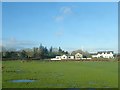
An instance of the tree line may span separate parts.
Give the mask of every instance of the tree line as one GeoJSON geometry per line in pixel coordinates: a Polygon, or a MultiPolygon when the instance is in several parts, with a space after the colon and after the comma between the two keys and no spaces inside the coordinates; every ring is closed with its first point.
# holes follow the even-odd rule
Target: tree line
{"type": "Polygon", "coordinates": [[[41,44],[40,45],[39,47],[33,47],[32,49],[28,48],[19,50],[13,50],[15,49],[9,50],[8,50],[4,47],[2,47],[2,53],[1,51],[2,55],[2,59],[4,60],[8,59],[13,60],[21,59],[22,60],[26,60],[24,59],[28,60],[26,59],[30,60],[29,59],[33,60],[31,59],[36,60],[46,59],[53,58],[58,55],[68,54],[68,51],[65,51],[60,48],[62,47],[57,48],[53,48],[52,45],[49,49],[41,44]]]}
{"type": "Polygon", "coordinates": [[[87,51],[83,51],[79,49],[79,50],[72,51],[70,54],[69,52],[64,50],[60,47],[58,48],[53,48],[52,45],[49,49],[41,44],[40,43],[39,47],[34,47],[31,49],[32,48],[28,48],[17,50],[13,49],[9,50],[4,47],[2,47],[2,52],[0,52],[2,55],[2,59],[5,60],[20,60],[18,59],[25,60],[42,60],[46,59],[55,58],[55,56],[60,56],[64,54],[67,55],[75,55],[76,53],[80,53],[82,54],[84,58],[91,57],[91,56],[87,51]]]}

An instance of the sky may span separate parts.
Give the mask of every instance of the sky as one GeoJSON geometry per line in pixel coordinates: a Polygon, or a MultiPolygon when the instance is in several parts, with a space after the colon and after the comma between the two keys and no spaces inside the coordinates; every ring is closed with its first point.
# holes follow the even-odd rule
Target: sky
{"type": "Polygon", "coordinates": [[[41,42],[44,46],[45,46],[49,48],[51,46],[55,47],[59,47],[59,46],[63,49],[69,51],[80,49],[91,52],[96,52],[100,50],[112,50],[116,52],[117,52],[118,42],[118,6],[117,2],[65,2],[35,2],[22,2],[11,3],[9,2],[4,2],[2,7],[2,42],[3,46],[11,48],[31,48],[35,46],[39,46],[41,42]]]}

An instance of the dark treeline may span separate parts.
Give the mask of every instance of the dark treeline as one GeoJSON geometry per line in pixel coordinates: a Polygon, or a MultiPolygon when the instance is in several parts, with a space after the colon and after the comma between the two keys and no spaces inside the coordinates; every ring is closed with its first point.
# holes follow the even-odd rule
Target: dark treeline
{"type": "Polygon", "coordinates": [[[15,60],[19,59],[24,60],[29,60],[29,59],[33,60],[37,60],[46,59],[53,58],[57,55],[69,54],[68,53],[68,51],[65,51],[60,48],[61,47],[57,48],[53,48],[52,45],[49,49],[41,44],[40,45],[39,47],[35,47],[31,49],[30,48],[18,50],[13,50],[15,49],[11,50],[7,50],[4,46],[2,49],[2,59],[4,60],[8,59],[11,60],[15,60]]]}

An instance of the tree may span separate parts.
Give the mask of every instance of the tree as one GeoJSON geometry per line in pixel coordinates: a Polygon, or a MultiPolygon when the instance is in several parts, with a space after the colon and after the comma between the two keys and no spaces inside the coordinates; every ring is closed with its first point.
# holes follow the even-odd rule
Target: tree
{"type": "Polygon", "coordinates": [[[59,46],[59,53],[63,52],[62,51],[62,50],[59,46]]]}
{"type": "Polygon", "coordinates": [[[68,52],[61,49],[61,47],[57,48],[53,48],[52,45],[48,51],[47,47],[44,47],[41,43],[39,47],[35,47],[32,49],[28,48],[19,50],[20,51],[17,51],[13,48],[7,49],[3,47],[2,48],[2,53],[1,51],[2,57],[3,58],[7,59],[5,58],[12,59],[31,59],[29,58],[34,59],[42,59],[49,58],[53,58],[58,55],[68,54],[68,52]]]}
{"type": "Polygon", "coordinates": [[[49,52],[52,53],[53,51],[53,49],[51,45],[49,52]]]}
{"type": "Polygon", "coordinates": [[[87,57],[92,57],[89,52],[85,51],[84,53],[84,57],[85,55],[87,59],[87,57]]]}
{"type": "Polygon", "coordinates": [[[50,58],[54,58],[54,51],[52,46],[51,46],[48,52],[48,56],[46,57],[50,58]]]}
{"type": "Polygon", "coordinates": [[[58,51],[59,53],[59,55],[65,54],[63,50],[59,47],[58,51]]]}
{"type": "Polygon", "coordinates": [[[28,58],[32,58],[34,55],[34,53],[32,49],[27,48],[26,50],[25,48],[26,53],[28,57],[28,58]]]}
{"type": "Polygon", "coordinates": [[[70,54],[75,55],[76,53],[80,53],[83,54],[84,52],[80,49],[78,50],[72,51],[72,53],[70,54]]]}
{"type": "Polygon", "coordinates": [[[39,54],[40,52],[38,47],[34,47],[33,50],[33,56],[36,60],[37,59],[39,58],[39,54]]]}
{"type": "Polygon", "coordinates": [[[65,53],[65,54],[69,54],[67,50],[65,53]]]}
{"type": "Polygon", "coordinates": [[[49,54],[47,47],[45,47],[44,50],[44,58],[48,58],[48,54],[49,56],[48,52],[49,54]]]}
{"type": "Polygon", "coordinates": [[[76,50],[71,53],[73,55],[75,55],[77,53],[81,53],[82,54],[84,58],[91,57],[91,56],[87,51],[83,51],[80,49],[78,50],[76,50]]]}
{"type": "Polygon", "coordinates": [[[44,45],[43,47],[41,43],[40,45],[39,50],[39,58],[42,59],[44,58],[44,45]]]}
{"type": "Polygon", "coordinates": [[[26,59],[27,58],[27,54],[25,50],[22,50],[20,53],[20,58],[22,59],[26,59]]]}
{"type": "Polygon", "coordinates": [[[18,56],[17,52],[13,51],[11,51],[10,54],[11,59],[17,59],[18,57],[18,56]]]}
{"type": "Polygon", "coordinates": [[[44,49],[44,53],[47,54],[48,54],[48,50],[46,46],[44,49]]]}
{"type": "Polygon", "coordinates": [[[8,51],[4,52],[2,52],[2,57],[5,58],[11,58],[11,53],[8,51]]]}

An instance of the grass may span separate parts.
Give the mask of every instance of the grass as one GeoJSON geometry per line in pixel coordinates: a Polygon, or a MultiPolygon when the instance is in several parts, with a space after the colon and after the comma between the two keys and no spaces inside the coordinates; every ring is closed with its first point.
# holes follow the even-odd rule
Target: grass
{"type": "Polygon", "coordinates": [[[76,61],[69,62],[71,61],[63,62],[52,62],[38,61],[34,61],[21,63],[21,61],[17,60],[19,61],[3,61],[2,63],[3,67],[2,74],[3,75],[2,80],[2,87],[5,88],[117,88],[118,86],[118,63],[116,62],[74,62],[76,61]],[[36,80],[35,82],[23,83],[14,83],[9,81],[11,80],[17,80],[24,79],[29,79],[36,80]]]}

